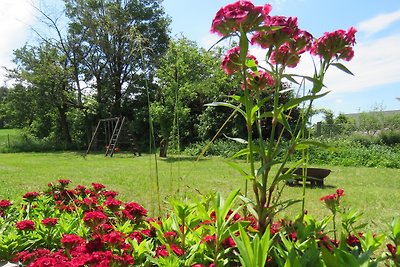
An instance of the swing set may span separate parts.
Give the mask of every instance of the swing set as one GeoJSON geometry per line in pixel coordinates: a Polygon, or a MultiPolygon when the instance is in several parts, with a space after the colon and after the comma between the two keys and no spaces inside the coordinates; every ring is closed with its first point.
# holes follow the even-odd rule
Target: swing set
{"type": "Polygon", "coordinates": [[[132,149],[133,155],[137,156],[141,155],[136,146],[135,138],[129,128],[129,121],[124,117],[116,117],[112,118],[103,119],[99,120],[96,127],[86,152],[86,156],[94,146],[97,148],[100,144],[104,145],[106,150],[105,155],[112,157],[115,152],[120,151],[118,145],[127,145],[132,149]]]}

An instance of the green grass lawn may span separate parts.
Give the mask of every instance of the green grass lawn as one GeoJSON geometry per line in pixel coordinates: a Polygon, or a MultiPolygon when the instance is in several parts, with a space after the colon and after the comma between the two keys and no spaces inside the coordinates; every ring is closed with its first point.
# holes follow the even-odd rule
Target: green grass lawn
{"type": "MultiPolygon", "coordinates": [[[[134,158],[126,154],[117,154],[112,158],[106,157],[102,154],[90,154],[85,157],[78,153],[67,152],[65,153],[14,153],[0,154],[0,199],[7,198],[18,201],[26,191],[44,191],[49,183],[61,178],[73,180],[72,187],[78,184],[89,185],[93,182],[105,184],[109,190],[114,190],[120,193],[120,199],[126,201],[137,201],[154,213],[157,209],[156,163],[152,154],[134,158]]],[[[327,194],[334,193],[337,188],[344,188],[346,205],[359,209],[364,212],[364,220],[375,224],[386,230],[393,217],[400,217],[400,169],[391,169],[336,167],[321,166],[332,169],[332,173],[325,179],[326,186],[322,188],[307,188],[306,209],[317,218],[330,214],[318,198],[327,194]]],[[[181,198],[186,196],[211,193],[220,190],[225,196],[232,190],[238,188],[244,188],[244,179],[233,169],[226,164],[223,159],[215,157],[202,159],[198,163],[192,158],[176,158],[159,159],[157,163],[159,178],[159,186],[164,209],[170,207],[164,203],[172,196],[181,198]]],[[[286,187],[283,197],[285,199],[301,197],[302,187],[286,187]]],[[[300,211],[300,205],[296,205],[280,215],[287,215],[292,216],[300,211]]]]}

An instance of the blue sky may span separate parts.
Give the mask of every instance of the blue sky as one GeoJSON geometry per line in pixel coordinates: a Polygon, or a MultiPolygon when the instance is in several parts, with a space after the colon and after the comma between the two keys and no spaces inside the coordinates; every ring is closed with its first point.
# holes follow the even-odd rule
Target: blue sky
{"type": "MultiPolygon", "coordinates": [[[[253,0],[254,5],[262,5],[269,2],[273,7],[271,15],[298,16],[299,27],[310,32],[317,37],[328,31],[339,29],[348,29],[351,25],[358,29],[354,60],[345,64],[356,76],[350,76],[337,70],[329,72],[325,84],[331,92],[327,97],[316,102],[315,106],[330,109],[337,113],[351,113],[370,110],[377,106],[386,110],[400,109],[400,101],[395,99],[400,96],[400,0],[383,0],[379,1],[367,0],[279,0],[267,1],[253,0]]],[[[165,11],[172,19],[171,30],[175,37],[181,34],[207,48],[211,46],[219,37],[209,32],[212,19],[219,8],[235,1],[217,0],[164,0],[165,11]]],[[[34,40],[35,36],[29,28],[35,24],[37,15],[31,4],[42,6],[47,3],[55,4],[60,1],[48,0],[0,0],[0,66],[11,67],[12,50],[34,40]]],[[[304,58],[304,62],[299,67],[299,71],[305,74],[311,74],[312,66],[310,58],[304,58]]],[[[257,56],[263,54],[255,48],[253,53],[257,56]]],[[[0,71],[0,84],[4,81],[3,72],[0,71]]]]}
{"type": "MultiPolygon", "coordinates": [[[[400,102],[395,98],[400,96],[400,0],[387,0],[377,1],[367,0],[363,1],[359,0],[290,0],[260,1],[251,1],[256,5],[271,4],[273,8],[271,14],[275,15],[294,16],[298,17],[299,27],[310,32],[317,38],[327,31],[333,31],[337,29],[348,29],[351,25],[358,29],[354,60],[345,64],[355,75],[354,77],[332,69],[327,77],[326,85],[331,92],[328,96],[316,102],[314,106],[330,109],[337,113],[354,113],[360,111],[368,111],[377,107],[386,110],[400,109],[400,102]]],[[[172,18],[172,34],[177,35],[182,34],[207,48],[218,39],[218,36],[211,34],[209,30],[213,17],[219,8],[235,1],[217,0],[205,0],[201,1],[195,0],[163,0],[166,11],[172,18]]],[[[300,67],[304,74],[311,74],[312,66],[311,61],[306,58],[306,62],[300,67]]]]}

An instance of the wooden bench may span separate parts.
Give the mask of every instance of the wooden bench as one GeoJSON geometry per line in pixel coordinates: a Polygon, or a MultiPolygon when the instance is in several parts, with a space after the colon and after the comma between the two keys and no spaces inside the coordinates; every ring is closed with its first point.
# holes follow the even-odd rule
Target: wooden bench
{"type": "MultiPolygon", "coordinates": [[[[312,186],[323,186],[324,184],[324,180],[331,172],[332,171],[328,169],[318,168],[306,168],[305,170],[306,182],[310,182],[311,187],[312,186]]],[[[295,177],[294,178],[287,181],[288,185],[293,185],[297,184],[301,181],[303,181],[303,168],[298,168],[293,171],[293,173],[295,177]]],[[[287,172],[289,168],[283,168],[282,171],[283,173],[287,172]]]]}

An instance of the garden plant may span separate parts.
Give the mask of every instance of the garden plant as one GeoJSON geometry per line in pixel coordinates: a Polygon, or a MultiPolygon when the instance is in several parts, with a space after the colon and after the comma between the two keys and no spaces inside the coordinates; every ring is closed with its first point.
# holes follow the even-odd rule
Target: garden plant
{"type": "Polygon", "coordinates": [[[236,189],[224,198],[220,193],[191,199],[170,200],[171,211],[159,218],[148,218],[146,209],[137,202],[123,202],[118,199],[118,193],[106,189],[104,185],[96,183],[89,187],[79,185],[70,190],[70,180],[62,179],[48,185],[48,189],[43,192],[27,192],[20,206],[9,200],[0,200],[0,258],[28,266],[253,266],[376,266],[380,264],[400,266],[400,219],[394,221],[390,235],[368,232],[365,225],[358,223],[362,213],[343,206],[342,199],[346,197],[345,189],[337,189],[334,193],[321,197],[321,201],[332,214],[319,220],[305,210],[306,190],[304,177],[301,199],[282,200],[280,197],[295,168],[307,168],[307,156],[288,166],[294,151],[304,151],[304,156],[310,146],[325,147],[322,143],[312,142],[306,138],[305,131],[313,101],[327,94],[323,92],[325,75],[331,66],[352,74],[340,61],[353,59],[356,29],[352,28],[326,33],[321,38],[315,38],[306,31],[299,29],[296,17],[269,16],[272,7],[267,4],[263,6],[255,6],[249,1],[242,0],[221,8],[213,19],[211,31],[220,35],[222,40],[228,38],[238,38],[238,46],[229,50],[221,63],[227,75],[239,75],[242,81],[234,94],[229,96],[231,102],[213,102],[209,106],[224,106],[243,116],[246,122],[247,140],[235,139],[247,147],[236,153],[233,158],[246,156],[249,162],[247,170],[232,162],[228,162],[243,175],[246,186],[243,193],[236,189]],[[291,74],[306,53],[314,57],[315,72],[309,76],[291,74]],[[279,103],[279,95],[292,88],[285,86],[286,81],[300,88],[311,87],[306,93],[298,94],[285,104],[279,103]],[[294,203],[302,202],[298,217],[284,220],[278,216],[281,211],[294,203]],[[265,64],[261,64],[249,51],[252,44],[265,50],[265,64]],[[294,125],[289,123],[291,110],[299,106],[303,107],[301,119],[294,125]],[[263,126],[266,122],[271,124],[269,136],[266,136],[263,126]],[[272,110],[265,110],[265,103],[272,98],[273,104],[272,110]],[[289,146],[283,146],[282,135],[289,135],[289,146]],[[249,182],[252,194],[246,189],[249,182]],[[285,166],[290,168],[283,172],[285,166]]]}

